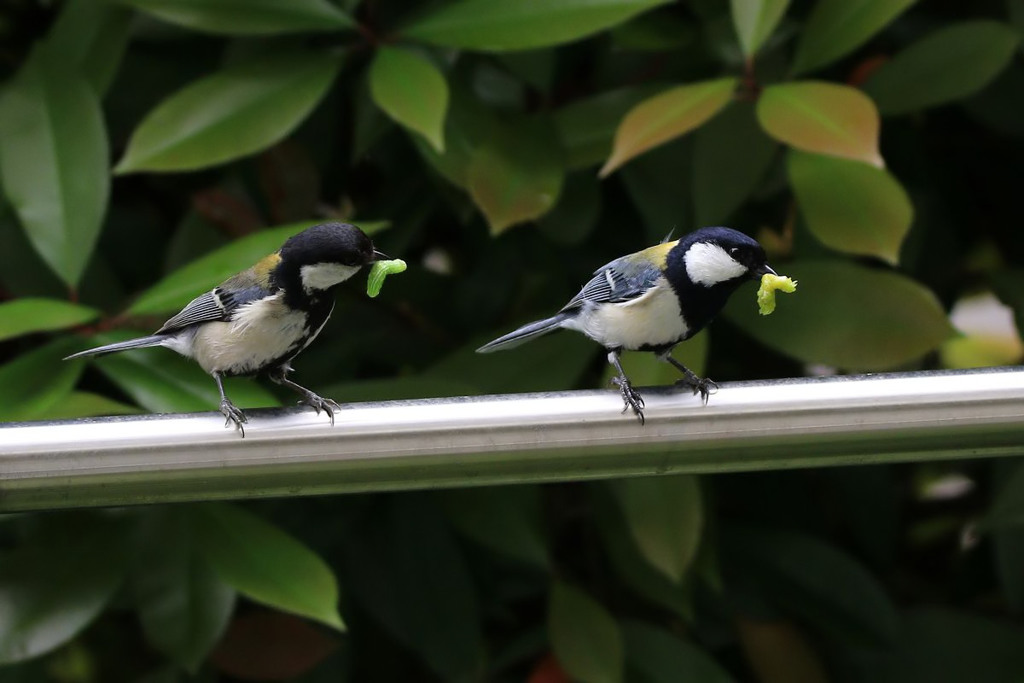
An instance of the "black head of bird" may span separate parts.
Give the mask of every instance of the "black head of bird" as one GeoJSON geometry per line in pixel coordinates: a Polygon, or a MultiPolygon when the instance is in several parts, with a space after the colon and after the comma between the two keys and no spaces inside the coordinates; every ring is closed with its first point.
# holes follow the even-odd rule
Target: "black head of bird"
{"type": "Polygon", "coordinates": [[[226,424],[233,422],[244,436],[245,414],[226,397],[221,378],[226,376],[266,374],[277,383],[295,390],[318,414],[323,409],[333,422],[338,403],[321,397],[288,379],[290,363],[320,332],[332,312],[334,304],[331,290],[354,275],[364,266],[385,258],[359,228],[348,224],[332,222],[313,226],[288,239],[280,249],[193,300],[152,335],[82,351],[67,358],[97,355],[144,347],[163,346],[195,360],[216,381],[221,397],[220,409],[226,418],[226,424]]]}
{"type": "Polygon", "coordinates": [[[478,351],[484,353],[514,346],[557,329],[574,329],[595,340],[608,350],[608,359],[618,373],[614,381],[619,386],[625,405],[643,422],[643,399],[626,377],[619,359],[621,351],[650,351],[684,373],[681,382],[692,388],[705,402],[716,385],[708,379],[699,377],[671,356],[672,349],[704,328],[723,307],[732,293],[744,282],[772,272],[762,248],[756,241],[740,232],[724,227],[698,229],[678,240],[666,242],[614,260],[595,271],[594,277],[555,316],[528,324],[481,347],[478,351]]]}

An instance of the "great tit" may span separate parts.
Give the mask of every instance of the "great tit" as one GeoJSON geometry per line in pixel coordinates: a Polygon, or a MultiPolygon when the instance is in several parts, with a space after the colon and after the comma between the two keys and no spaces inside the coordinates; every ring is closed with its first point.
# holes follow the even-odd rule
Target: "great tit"
{"type": "Polygon", "coordinates": [[[221,397],[220,410],[226,419],[225,426],[233,422],[244,437],[245,414],[226,397],[221,377],[266,374],[272,381],[296,391],[319,414],[322,409],[334,424],[334,411],[341,407],[332,400],[323,398],[287,378],[292,369],[290,363],[320,332],[334,309],[333,288],[354,275],[364,266],[386,258],[360,229],[348,224],[332,222],[313,226],[289,238],[279,250],[193,300],[152,335],[90,349],[69,356],[64,360],[146,347],[163,346],[195,360],[216,381],[221,397]]]}
{"type": "Polygon", "coordinates": [[[670,363],[684,375],[679,383],[687,385],[706,403],[715,383],[699,377],[670,355],[675,345],[690,338],[706,326],[723,307],[731,294],[744,282],[774,271],[768,266],[764,250],[758,242],[738,231],[722,227],[710,227],[695,231],[678,240],[665,242],[612,261],[596,271],[594,277],[553,317],[527,324],[479,348],[480,354],[513,347],[539,336],[561,328],[576,330],[601,344],[608,352],[608,360],[619,374],[612,380],[619,388],[625,405],[622,412],[631,409],[642,424],[644,402],[623,371],[619,358],[623,350],[654,352],[660,360],[670,363]]]}

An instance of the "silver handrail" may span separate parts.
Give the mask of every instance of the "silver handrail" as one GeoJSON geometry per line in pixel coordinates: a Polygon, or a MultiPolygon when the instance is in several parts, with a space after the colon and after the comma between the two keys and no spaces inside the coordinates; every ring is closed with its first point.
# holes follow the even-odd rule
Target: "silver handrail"
{"type": "Polygon", "coordinates": [[[619,412],[623,404],[614,390],[433,399],[345,405],[332,429],[325,417],[301,408],[251,411],[244,440],[215,413],[141,416],[0,425],[0,511],[479,485],[502,483],[555,481],[686,472],[720,472],[885,462],[1024,455],[1024,369],[1002,369],[821,378],[723,384],[706,407],[688,392],[647,388],[646,426],[619,412]]]}

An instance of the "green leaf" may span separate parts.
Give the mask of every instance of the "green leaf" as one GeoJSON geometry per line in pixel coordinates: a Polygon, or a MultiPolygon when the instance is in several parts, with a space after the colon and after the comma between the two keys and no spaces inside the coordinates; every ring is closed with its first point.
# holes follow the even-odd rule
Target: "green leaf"
{"type": "Polygon", "coordinates": [[[125,531],[118,526],[92,516],[75,520],[62,516],[52,521],[59,522],[36,532],[29,545],[4,553],[0,567],[0,664],[19,662],[44,654],[68,642],[99,616],[118,588],[126,567],[125,556],[119,537],[125,531]]]}
{"type": "Polygon", "coordinates": [[[618,624],[605,608],[579,589],[561,582],[555,582],[551,589],[548,619],[548,630],[553,652],[565,671],[574,680],[584,683],[620,683],[624,677],[624,658],[622,634],[618,624]]]}
{"type": "Polygon", "coordinates": [[[489,487],[449,490],[438,495],[448,518],[459,532],[476,542],[500,554],[520,560],[545,570],[549,568],[550,561],[543,531],[541,489],[534,485],[489,487]]]}
{"type": "Polygon", "coordinates": [[[988,683],[1017,680],[1024,671],[1024,650],[1020,646],[1024,633],[1017,624],[944,608],[933,607],[912,609],[903,618],[900,636],[894,645],[873,660],[873,664],[865,671],[863,680],[869,680],[873,683],[904,683],[908,681],[927,681],[931,683],[958,683],[965,681],[988,683]]]}
{"type": "Polygon", "coordinates": [[[863,161],[881,167],[885,164],[878,150],[880,121],[874,102],[860,91],[848,86],[816,81],[802,81],[769,86],[762,92],[757,105],[757,117],[767,133],[781,142],[805,151],[863,161]]]}
{"type": "Polygon", "coordinates": [[[140,542],[130,583],[140,621],[147,641],[156,649],[193,674],[223,634],[235,605],[235,591],[218,577],[198,552],[188,507],[177,506],[157,508],[148,512],[139,535],[140,542]]]}
{"type": "Polygon", "coordinates": [[[800,152],[792,149],[788,157],[788,174],[801,211],[810,231],[826,246],[850,254],[874,256],[895,265],[899,260],[900,248],[913,220],[913,207],[907,194],[894,176],[887,171],[861,162],[800,152]]]}
{"type": "Polygon", "coordinates": [[[781,608],[812,628],[813,632],[827,634],[859,647],[888,646],[898,633],[898,617],[894,606],[877,580],[855,560],[831,545],[808,535],[760,527],[732,528],[722,536],[723,561],[726,571],[742,575],[741,584],[757,587],[757,597],[781,608]]]}
{"type": "Polygon", "coordinates": [[[623,479],[615,482],[611,487],[617,498],[632,537],[646,560],[663,575],[676,584],[681,583],[695,557],[700,542],[704,524],[703,506],[697,477],[689,475],[623,479]]]}
{"type": "Polygon", "coordinates": [[[79,363],[65,363],[62,359],[79,348],[79,339],[61,339],[16,357],[0,367],[0,421],[17,421],[37,419],[45,416],[70,394],[84,367],[79,363]]]}
{"type": "Polygon", "coordinates": [[[0,304],[0,341],[32,333],[65,329],[89,322],[97,318],[100,313],[94,309],[62,300],[39,298],[24,298],[0,304]]]}
{"type": "Polygon", "coordinates": [[[556,133],[548,121],[543,119],[520,119],[497,130],[492,138],[483,142],[473,150],[466,177],[467,188],[474,202],[484,214],[494,235],[500,234],[514,225],[539,218],[554,206],[559,196],[564,178],[564,172],[556,133]]]}
{"type": "Polygon", "coordinates": [[[310,549],[277,527],[238,506],[224,503],[208,503],[193,508],[193,533],[201,554],[223,581],[250,599],[277,609],[313,619],[339,630],[345,628],[338,611],[339,594],[336,579],[327,564],[310,549]]]}
{"type": "MultiPolygon", "coordinates": [[[[94,361],[99,369],[115,384],[147,410],[158,413],[207,411],[215,409],[220,404],[220,395],[215,382],[194,362],[167,349],[154,348],[131,351],[100,357],[94,361]]],[[[277,399],[253,380],[244,378],[228,378],[223,380],[226,393],[240,408],[274,406],[280,405],[277,399]]],[[[98,335],[91,340],[97,345],[128,339],[131,335],[121,333],[98,335]]],[[[81,368],[83,364],[79,361],[70,361],[66,365],[81,368]]]]}
{"type": "Polygon", "coordinates": [[[487,0],[462,0],[444,6],[409,26],[401,33],[404,37],[442,46],[493,52],[533,49],[571,42],[624,22],[633,16],[659,5],[666,4],[669,0],[544,0],[506,0],[502,2],[487,0]]]}
{"type": "Polygon", "coordinates": [[[882,115],[903,114],[965,98],[980,90],[994,79],[1010,62],[1021,40],[1014,28],[1002,23],[983,19],[945,26],[916,42],[874,71],[863,89],[874,99],[882,115]]]}
{"type": "Polygon", "coordinates": [[[451,183],[465,190],[468,183],[468,170],[473,158],[474,151],[483,143],[495,137],[501,128],[501,123],[495,115],[494,111],[484,106],[473,96],[456,79],[451,82],[450,102],[444,125],[445,152],[441,154],[420,137],[413,137],[416,148],[428,163],[443,177],[451,183]]]}
{"type": "Polygon", "coordinates": [[[621,507],[612,495],[608,485],[593,485],[591,490],[598,527],[606,554],[615,573],[623,584],[640,597],[652,604],[670,611],[686,622],[692,622],[694,615],[691,591],[692,582],[685,582],[681,585],[674,583],[644,558],[636,544],[621,512],[621,507]]]}
{"type": "Polygon", "coordinates": [[[988,513],[979,526],[981,530],[988,532],[991,536],[995,566],[1006,601],[1015,615],[1024,612],[1024,469],[1018,461],[1008,459],[993,462],[991,468],[991,480],[995,488],[992,503],[988,513]]]}
{"type": "Polygon", "coordinates": [[[333,31],[355,27],[351,18],[327,0],[117,0],[123,4],[130,6],[166,21],[197,30],[226,35],[272,35],[295,32],[316,31],[333,31]]]}
{"type": "Polygon", "coordinates": [[[211,289],[233,275],[268,255],[277,251],[288,238],[311,226],[312,222],[287,225],[258,232],[234,241],[201,257],[168,275],[138,297],[127,312],[132,315],[161,314],[172,313],[180,309],[196,296],[211,289]]]}
{"type": "Polygon", "coordinates": [[[0,183],[32,245],[51,269],[70,287],[77,287],[93,251],[105,214],[109,195],[108,146],[99,100],[87,81],[47,49],[37,49],[0,96],[0,183]]]}
{"type": "Polygon", "coordinates": [[[626,656],[629,667],[643,674],[644,680],[650,683],[676,683],[682,681],[698,681],[702,683],[729,683],[734,680],[711,656],[691,643],[680,639],[668,631],[640,621],[631,620],[623,622],[622,629],[626,650],[626,656]]]}
{"type": "Polygon", "coordinates": [[[757,52],[774,30],[787,8],[790,0],[731,0],[731,12],[734,25],[745,57],[749,59],[757,52]]]}
{"type": "Polygon", "coordinates": [[[793,69],[793,73],[803,73],[826,65],[856,49],[908,8],[916,0],[819,0],[800,34],[793,69]]]}
{"type": "Polygon", "coordinates": [[[340,56],[329,52],[292,52],[233,65],[193,83],[169,97],[149,113],[132,135],[124,156],[115,169],[116,173],[144,171],[179,171],[199,169],[227,162],[267,148],[287,136],[311,112],[328,90],[341,65],[340,56]]]}
{"type": "Polygon", "coordinates": [[[360,522],[344,543],[345,563],[343,575],[354,599],[393,637],[418,655],[440,681],[482,680],[479,670],[484,650],[479,602],[476,583],[456,538],[430,496],[416,492],[376,499],[378,504],[361,517],[360,522]]]}
{"type": "Polygon", "coordinates": [[[65,65],[75,65],[93,88],[96,93],[102,96],[113,81],[128,43],[132,13],[111,3],[88,0],[75,0],[63,4],[60,14],[47,36],[47,51],[65,65]]]}
{"type": "Polygon", "coordinates": [[[995,528],[1024,526],[1024,466],[1018,466],[1010,476],[1000,485],[984,524],[986,528],[995,528]]]}
{"type": "Polygon", "coordinates": [[[696,225],[701,226],[724,224],[764,180],[766,174],[778,150],[778,146],[757,124],[753,108],[745,103],[735,103],[695,133],[692,186],[696,225]]]}
{"type": "Polygon", "coordinates": [[[655,84],[616,89],[608,91],[565,105],[554,112],[553,117],[565,152],[567,168],[571,170],[589,167],[604,161],[610,153],[615,132],[621,119],[639,102],[663,90],[663,86],[655,84]]]}
{"type": "Polygon", "coordinates": [[[370,90],[375,103],[389,116],[401,125],[422,136],[440,153],[444,153],[444,123],[449,97],[448,87],[443,75],[432,62],[417,54],[400,48],[380,47],[375,56],[369,71],[370,90]]]}
{"type": "Polygon", "coordinates": [[[605,177],[631,159],[652,148],[659,146],[700,126],[717,114],[731,101],[738,82],[736,78],[724,78],[701,82],[676,87],[643,101],[628,112],[617,128],[611,153],[598,175],[605,177]]]}
{"type": "Polygon", "coordinates": [[[807,363],[819,363],[847,370],[873,371],[893,368],[908,363],[933,350],[955,333],[940,303],[929,289],[900,274],[837,261],[820,261],[788,264],[784,273],[799,282],[798,292],[786,298],[771,316],[757,315],[754,288],[742,288],[725,308],[728,318],[757,340],[778,351],[807,363]]]}

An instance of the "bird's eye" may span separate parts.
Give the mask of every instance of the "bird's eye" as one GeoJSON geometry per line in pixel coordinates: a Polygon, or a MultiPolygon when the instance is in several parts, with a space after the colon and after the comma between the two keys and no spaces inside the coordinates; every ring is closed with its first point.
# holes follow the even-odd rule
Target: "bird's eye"
{"type": "Polygon", "coordinates": [[[738,247],[734,247],[729,250],[730,255],[731,254],[735,254],[739,251],[738,247]]]}

